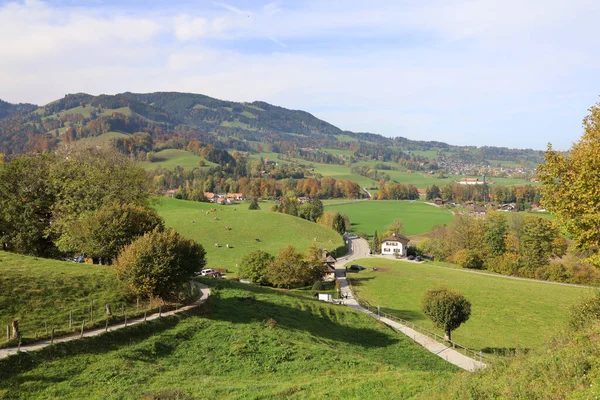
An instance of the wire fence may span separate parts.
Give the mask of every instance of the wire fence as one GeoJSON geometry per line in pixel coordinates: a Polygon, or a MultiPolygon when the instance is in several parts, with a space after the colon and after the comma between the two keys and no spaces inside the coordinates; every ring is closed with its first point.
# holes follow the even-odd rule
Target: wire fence
{"type": "Polygon", "coordinates": [[[172,303],[165,303],[159,299],[142,299],[138,298],[132,302],[123,301],[107,303],[90,300],[74,302],[72,307],[61,310],[49,308],[43,311],[29,313],[21,313],[12,317],[5,317],[0,320],[0,348],[15,346],[32,343],[48,339],[52,342],[54,338],[76,334],[81,334],[86,330],[100,328],[127,322],[137,318],[145,318],[150,315],[176,310],[198,294],[198,289],[196,285],[190,284],[186,291],[185,296],[180,302],[172,303]],[[5,335],[1,331],[5,329],[5,335]]]}
{"type": "Polygon", "coordinates": [[[375,307],[360,300],[355,294],[351,286],[349,286],[353,296],[360,306],[364,308],[376,316],[386,318],[412,329],[417,332],[422,334],[436,341],[444,344],[479,362],[486,363],[490,361],[487,357],[483,355],[482,351],[476,351],[455,342],[451,340],[447,340],[442,336],[436,333],[426,329],[414,323],[390,314],[389,313],[381,312],[380,307],[375,307]]]}

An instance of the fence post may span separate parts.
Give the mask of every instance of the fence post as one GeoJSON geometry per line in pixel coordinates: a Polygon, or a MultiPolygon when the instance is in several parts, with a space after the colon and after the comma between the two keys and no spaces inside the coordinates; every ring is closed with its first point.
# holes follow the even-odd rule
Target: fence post
{"type": "Polygon", "coordinates": [[[22,336],[20,332],[17,337],[18,341],[18,345],[17,352],[20,352],[22,341],[22,336]]]}
{"type": "Polygon", "coordinates": [[[125,315],[124,324],[125,328],[127,325],[127,315],[125,315]]]}
{"type": "Polygon", "coordinates": [[[144,322],[146,322],[147,316],[147,311],[144,311],[144,322]]]}
{"type": "Polygon", "coordinates": [[[161,313],[162,305],[159,305],[159,317],[161,317],[161,313]]]}
{"type": "Polygon", "coordinates": [[[136,306],[136,315],[139,311],[139,297],[137,297],[136,306]]]}
{"type": "Polygon", "coordinates": [[[380,307],[378,304],[377,308],[377,312],[379,320],[381,318],[380,311],[380,307]]]}
{"type": "Polygon", "coordinates": [[[11,341],[10,340],[10,326],[8,325],[6,326],[6,330],[7,342],[11,341]]]}
{"type": "Polygon", "coordinates": [[[94,302],[92,298],[91,302],[90,311],[90,322],[93,323],[93,308],[94,302]]]}
{"type": "Polygon", "coordinates": [[[105,325],[105,332],[109,331],[108,330],[108,324],[109,322],[108,317],[107,317],[105,325]]]}
{"type": "Polygon", "coordinates": [[[86,320],[82,321],[81,329],[80,338],[83,338],[84,330],[85,321],[86,320]]]}
{"type": "Polygon", "coordinates": [[[72,309],[69,313],[69,329],[72,329],[72,309]]]}
{"type": "Polygon", "coordinates": [[[51,338],[50,343],[52,346],[54,339],[54,334],[55,328],[53,327],[51,331],[51,338]]]}
{"type": "Polygon", "coordinates": [[[123,317],[125,315],[124,310],[124,303],[122,303],[122,307],[121,308],[123,317]]]}

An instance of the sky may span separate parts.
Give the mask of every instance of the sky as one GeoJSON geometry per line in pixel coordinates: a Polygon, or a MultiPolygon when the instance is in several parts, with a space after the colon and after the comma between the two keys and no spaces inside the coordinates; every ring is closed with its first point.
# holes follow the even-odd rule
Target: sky
{"type": "Polygon", "coordinates": [[[567,150],[582,134],[581,122],[600,94],[599,0],[413,0],[223,1],[76,1],[0,1],[0,99],[14,103],[27,102],[42,105],[71,93],[110,94],[125,92],[175,91],[198,93],[230,101],[264,101],[291,109],[302,109],[345,130],[376,133],[390,137],[401,136],[417,140],[436,140],[452,144],[544,149],[550,141],[555,149],[567,150]]]}

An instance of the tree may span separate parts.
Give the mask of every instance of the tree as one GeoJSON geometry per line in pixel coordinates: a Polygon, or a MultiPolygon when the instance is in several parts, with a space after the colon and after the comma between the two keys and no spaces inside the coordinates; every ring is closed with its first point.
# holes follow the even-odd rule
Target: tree
{"type": "Polygon", "coordinates": [[[260,210],[260,207],[258,202],[256,198],[253,198],[249,206],[249,210],[260,210]]]}
{"type": "Polygon", "coordinates": [[[326,274],[326,265],[323,259],[323,251],[315,245],[313,244],[307,251],[305,255],[306,266],[309,271],[310,279],[311,282],[320,282],[326,274]]]}
{"type": "Polygon", "coordinates": [[[545,218],[530,215],[524,218],[519,244],[523,263],[528,269],[536,269],[548,263],[551,256],[561,256],[565,254],[567,246],[558,229],[553,223],[545,218]]]}
{"type": "Polygon", "coordinates": [[[344,234],[346,230],[346,226],[345,221],[342,215],[338,213],[337,213],[334,218],[332,222],[332,229],[334,230],[340,234],[344,234]]]}
{"type": "Polygon", "coordinates": [[[506,239],[508,232],[508,223],[506,217],[498,212],[492,211],[485,216],[484,225],[484,239],[487,249],[488,254],[493,257],[502,256],[506,251],[506,239]]]}
{"type": "Polygon", "coordinates": [[[87,213],[78,219],[70,221],[65,225],[64,232],[57,242],[58,248],[62,251],[83,253],[94,258],[99,258],[101,263],[111,263],[125,245],[129,244],[139,237],[158,228],[159,232],[165,228],[162,218],[153,210],[133,204],[114,204],[105,206],[94,212],[87,213]]]}
{"type": "Polygon", "coordinates": [[[404,229],[403,224],[401,220],[395,220],[387,227],[387,232],[385,233],[389,236],[394,235],[398,237],[403,235],[404,231],[404,229]]]}
{"type": "Polygon", "coordinates": [[[573,237],[578,248],[593,251],[588,261],[595,265],[600,266],[600,205],[600,142],[600,102],[589,109],[589,114],[583,121],[584,134],[580,140],[571,147],[568,155],[553,150],[550,144],[545,155],[545,164],[539,166],[538,178],[542,185],[542,206],[555,215],[557,221],[566,232],[573,237]]]}
{"type": "Polygon", "coordinates": [[[269,273],[269,280],[274,286],[283,287],[295,287],[305,285],[311,282],[312,275],[302,254],[295,251],[294,246],[287,246],[279,252],[273,261],[269,273]]]}
{"type": "Polygon", "coordinates": [[[451,341],[451,332],[459,327],[463,323],[469,319],[471,312],[471,303],[461,294],[457,291],[442,287],[428,289],[422,300],[422,312],[429,317],[437,327],[443,330],[445,334],[445,340],[451,341]]]}
{"type": "Polygon", "coordinates": [[[376,229],[373,236],[371,250],[372,254],[378,254],[380,251],[380,247],[381,245],[378,233],[377,234],[377,230],[376,229]]]}
{"type": "Polygon", "coordinates": [[[176,295],[180,287],[197,273],[202,270],[205,265],[205,250],[201,245],[190,239],[185,238],[172,229],[161,231],[157,229],[146,234],[123,248],[115,263],[117,276],[126,283],[135,295],[157,296],[166,299],[176,295]]]}
{"type": "Polygon", "coordinates": [[[20,253],[41,256],[50,256],[56,251],[52,239],[47,230],[53,217],[52,210],[57,194],[53,186],[52,178],[46,174],[57,158],[53,155],[42,155],[35,157],[29,157],[25,156],[14,159],[0,168],[0,239],[5,249],[10,249],[20,253]]]}
{"type": "Polygon", "coordinates": [[[253,283],[261,285],[270,285],[269,274],[269,270],[274,258],[271,254],[259,250],[247,254],[242,260],[239,269],[239,277],[250,280],[253,283]]]}
{"type": "Polygon", "coordinates": [[[428,200],[432,200],[436,198],[441,198],[442,194],[441,190],[440,189],[437,185],[431,185],[433,186],[427,188],[426,191],[426,199],[428,200]]]}

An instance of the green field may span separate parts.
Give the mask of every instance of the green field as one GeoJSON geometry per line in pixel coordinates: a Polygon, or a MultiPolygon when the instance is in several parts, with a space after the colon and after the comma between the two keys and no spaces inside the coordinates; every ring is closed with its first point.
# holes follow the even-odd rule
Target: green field
{"type": "Polygon", "coordinates": [[[449,211],[420,202],[402,201],[364,201],[348,204],[337,205],[335,204],[326,206],[325,210],[330,211],[334,210],[348,215],[352,224],[351,228],[353,233],[359,233],[363,232],[373,236],[375,230],[381,233],[395,220],[398,219],[402,221],[406,235],[415,235],[428,232],[436,225],[449,224],[452,219],[452,215],[449,211]]]}
{"type": "Polygon", "coordinates": [[[372,258],[360,260],[354,262],[370,267],[375,266],[380,270],[373,272],[370,268],[350,276],[353,287],[358,297],[374,306],[379,305],[387,312],[415,323],[425,328],[438,332],[420,310],[421,298],[428,288],[443,285],[461,291],[472,304],[471,319],[453,333],[453,340],[465,346],[491,353],[494,349],[537,348],[542,346],[546,338],[557,330],[565,326],[569,307],[592,289],[572,287],[473,274],[459,270],[436,266],[426,263],[420,264],[372,258]]]}
{"type": "Polygon", "coordinates": [[[464,373],[374,319],[346,307],[333,305],[273,290],[213,279],[219,290],[214,289],[208,303],[201,310],[180,316],[166,318],[80,341],[56,345],[41,351],[0,360],[0,399],[52,398],[75,399],[188,399],[340,398],[367,398],[371,399],[412,398],[433,385],[443,385],[464,373]]]}
{"type": "Polygon", "coordinates": [[[207,167],[215,164],[204,159],[204,158],[184,150],[172,149],[167,149],[155,153],[156,161],[150,162],[140,162],[140,164],[144,169],[149,170],[160,167],[171,170],[178,166],[182,167],[184,169],[188,170],[199,167],[199,163],[202,159],[207,167]]]}
{"type": "MultiPolygon", "coordinates": [[[[44,317],[49,330],[55,327],[57,333],[69,331],[69,312],[73,313],[74,327],[81,326],[82,321],[89,316],[88,311],[93,300],[97,314],[93,321],[97,322],[105,318],[104,307],[107,302],[117,309],[125,300],[124,292],[110,266],[92,265],[30,257],[0,251],[0,328],[4,331],[13,319],[18,319],[24,340],[31,340],[37,333],[40,337],[46,335],[44,317]]],[[[6,335],[0,337],[0,346],[5,343],[6,335]]]]}
{"type": "Polygon", "coordinates": [[[236,266],[246,254],[252,251],[263,250],[274,255],[281,249],[290,244],[300,251],[306,251],[312,244],[332,250],[344,244],[341,236],[329,228],[289,215],[267,211],[269,206],[261,203],[262,209],[254,211],[248,210],[248,203],[228,206],[220,206],[210,203],[203,203],[165,198],[159,198],[156,207],[159,214],[165,219],[166,225],[172,227],[185,236],[194,239],[203,245],[207,253],[207,265],[214,268],[228,268],[231,273],[236,274],[236,266]],[[214,207],[216,212],[207,212],[214,207]],[[219,244],[218,248],[214,247],[215,242],[219,244]],[[226,231],[225,226],[231,227],[226,231]],[[225,247],[228,243],[230,248],[225,247]]]}

